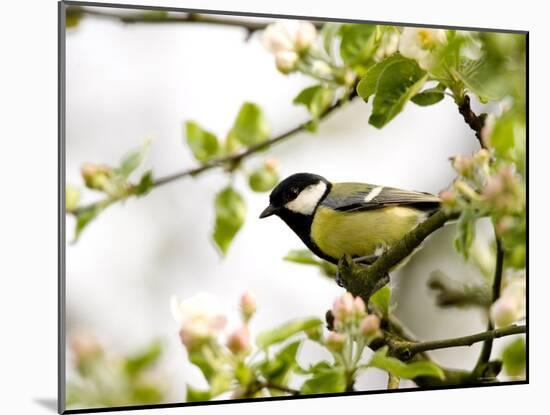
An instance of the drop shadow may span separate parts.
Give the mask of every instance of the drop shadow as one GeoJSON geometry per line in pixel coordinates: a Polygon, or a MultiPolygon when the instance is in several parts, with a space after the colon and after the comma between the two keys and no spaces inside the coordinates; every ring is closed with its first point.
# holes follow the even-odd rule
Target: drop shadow
{"type": "Polygon", "coordinates": [[[57,412],[57,399],[51,398],[35,398],[34,401],[35,402],[41,406],[53,412],[57,412]]]}

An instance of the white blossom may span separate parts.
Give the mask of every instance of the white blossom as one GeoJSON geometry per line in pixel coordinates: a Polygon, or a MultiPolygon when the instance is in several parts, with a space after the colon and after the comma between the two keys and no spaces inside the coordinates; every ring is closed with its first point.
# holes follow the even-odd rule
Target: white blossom
{"type": "Polygon", "coordinates": [[[317,35],[317,31],[315,27],[312,23],[308,22],[300,22],[297,30],[295,36],[295,45],[296,49],[301,51],[309,49],[315,40],[317,35]]]}
{"type": "Polygon", "coordinates": [[[417,28],[410,28],[408,27],[403,29],[399,43],[399,52],[404,56],[416,60],[421,68],[427,70],[431,69],[435,62],[434,51],[440,46],[446,43],[446,31],[441,29],[417,28]]]}
{"type": "Polygon", "coordinates": [[[217,336],[224,328],[227,322],[226,316],[222,313],[220,304],[216,298],[207,293],[200,293],[188,299],[182,301],[175,296],[171,298],[171,310],[174,318],[179,325],[181,338],[187,340],[183,343],[190,343],[197,339],[212,338],[217,336]]]}
{"type": "Polygon", "coordinates": [[[385,31],[381,38],[380,45],[375,53],[375,58],[379,61],[393,54],[398,50],[399,42],[399,35],[396,31],[393,30],[389,31],[385,31]]]}
{"type": "Polygon", "coordinates": [[[281,72],[286,74],[294,70],[297,64],[299,57],[297,53],[293,51],[286,51],[282,50],[275,54],[275,60],[277,69],[281,72]]]}
{"type": "Polygon", "coordinates": [[[331,68],[330,67],[326,62],[318,60],[317,60],[313,62],[311,69],[314,74],[319,77],[326,77],[331,76],[332,72],[331,68]]]}
{"type": "Polygon", "coordinates": [[[270,25],[264,30],[262,40],[265,48],[272,53],[276,54],[284,51],[288,52],[294,50],[294,41],[291,35],[284,24],[277,22],[270,25]]]}

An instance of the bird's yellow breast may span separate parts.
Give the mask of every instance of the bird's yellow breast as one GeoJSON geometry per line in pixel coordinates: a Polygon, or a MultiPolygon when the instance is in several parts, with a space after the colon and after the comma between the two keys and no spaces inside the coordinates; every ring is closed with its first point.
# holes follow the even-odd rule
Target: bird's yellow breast
{"type": "Polygon", "coordinates": [[[400,206],[356,212],[343,212],[334,210],[320,205],[315,213],[311,228],[311,238],[324,253],[336,259],[341,258],[345,254],[353,256],[372,256],[377,248],[390,246],[399,240],[407,233],[418,225],[425,217],[422,212],[415,209],[400,206]]]}

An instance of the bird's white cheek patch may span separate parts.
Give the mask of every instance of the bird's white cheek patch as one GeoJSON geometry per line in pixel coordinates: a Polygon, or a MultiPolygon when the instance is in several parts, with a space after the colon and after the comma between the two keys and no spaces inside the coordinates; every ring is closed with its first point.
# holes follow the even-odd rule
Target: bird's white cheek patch
{"type": "Polygon", "coordinates": [[[314,211],[319,202],[326,190],[327,186],[324,182],[320,182],[309,186],[302,190],[298,196],[293,200],[289,202],[285,205],[286,208],[294,212],[306,215],[311,215],[314,211]]]}

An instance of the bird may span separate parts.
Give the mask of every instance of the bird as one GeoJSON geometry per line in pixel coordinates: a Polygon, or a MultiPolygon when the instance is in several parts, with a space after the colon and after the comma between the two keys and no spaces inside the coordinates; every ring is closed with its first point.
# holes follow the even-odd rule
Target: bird
{"type": "Polygon", "coordinates": [[[370,264],[418,225],[440,209],[441,202],[440,198],[430,193],[411,191],[365,183],[332,183],[320,175],[309,173],[296,173],[281,181],[270,193],[269,204],[261,213],[259,217],[264,218],[274,215],[282,219],[310,250],[319,257],[335,265],[344,256],[350,256],[357,263],[370,264]]]}

